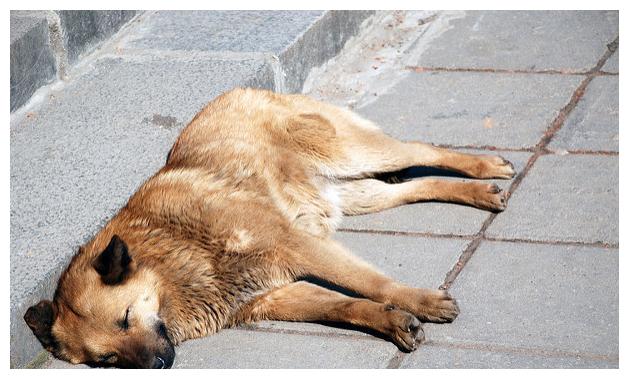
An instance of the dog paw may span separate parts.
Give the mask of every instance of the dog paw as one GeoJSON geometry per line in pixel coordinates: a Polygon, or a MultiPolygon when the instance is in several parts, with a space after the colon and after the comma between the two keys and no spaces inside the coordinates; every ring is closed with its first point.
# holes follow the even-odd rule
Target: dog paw
{"type": "Polygon", "coordinates": [[[421,305],[415,315],[422,321],[438,323],[445,323],[452,322],[459,315],[459,308],[455,299],[445,290],[423,290],[424,292],[421,305]]]}
{"type": "Polygon", "coordinates": [[[506,197],[504,192],[495,184],[484,184],[478,189],[478,193],[475,197],[475,205],[480,208],[485,210],[501,212],[506,208],[506,197]]]}
{"type": "Polygon", "coordinates": [[[507,160],[499,156],[494,156],[486,155],[482,157],[484,165],[478,178],[487,179],[508,179],[513,178],[516,174],[513,164],[507,160]]]}
{"type": "Polygon", "coordinates": [[[390,314],[390,329],[389,334],[394,343],[404,352],[410,352],[416,350],[418,346],[425,338],[424,332],[420,321],[416,317],[409,313],[404,311],[395,309],[387,312],[390,314]]]}

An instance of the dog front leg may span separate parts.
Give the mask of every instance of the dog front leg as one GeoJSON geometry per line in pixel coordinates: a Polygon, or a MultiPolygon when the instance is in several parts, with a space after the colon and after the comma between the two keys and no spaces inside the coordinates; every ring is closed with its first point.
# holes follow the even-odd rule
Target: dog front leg
{"type": "Polygon", "coordinates": [[[390,305],[379,303],[366,299],[353,298],[304,281],[298,281],[273,290],[257,298],[241,312],[242,321],[249,322],[260,320],[300,321],[327,321],[347,323],[371,329],[389,337],[399,348],[405,351],[415,350],[419,341],[423,340],[424,332],[418,319],[410,313],[390,305]]]}
{"type": "Polygon", "coordinates": [[[440,322],[452,322],[458,314],[459,310],[455,300],[451,297],[447,291],[427,289],[414,288],[398,283],[376,270],[370,265],[352,254],[341,245],[333,240],[314,237],[304,234],[298,236],[299,244],[295,249],[291,251],[293,263],[301,275],[311,275],[353,291],[379,303],[393,304],[413,314],[423,321],[440,322]]]}

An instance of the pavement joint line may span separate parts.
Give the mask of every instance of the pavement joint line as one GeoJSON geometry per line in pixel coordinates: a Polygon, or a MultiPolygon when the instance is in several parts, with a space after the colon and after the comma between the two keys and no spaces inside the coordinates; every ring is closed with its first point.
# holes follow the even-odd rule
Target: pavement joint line
{"type": "Polygon", "coordinates": [[[533,152],[533,148],[520,148],[502,147],[487,145],[462,145],[440,144],[433,144],[433,146],[441,148],[450,149],[464,149],[481,150],[485,150],[503,152],[533,152]]]}
{"type": "Polygon", "coordinates": [[[379,338],[367,334],[363,335],[357,335],[334,332],[305,331],[291,329],[263,327],[251,324],[237,326],[237,327],[231,329],[249,331],[255,331],[267,333],[284,334],[292,335],[309,336],[327,337],[356,340],[383,340],[379,338]]]}
{"type": "Polygon", "coordinates": [[[427,340],[421,345],[470,350],[478,350],[490,352],[511,353],[534,356],[568,358],[578,358],[614,362],[618,362],[619,357],[616,355],[610,355],[585,352],[579,352],[559,350],[549,350],[545,349],[510,346],[473,342],[456,342],[433,340],[427,340]]]}
{"type": "Polygon", "coordinates": [[[407,66],[404,68],[415,73],[430,72],[458,72],[485,73],[508,74],[530,74],[563,75],[588,75],[590,71],[579,71],[555,69],[543,70],[506,69],[492,68],[459,68],[437,67],[407,66]]]}
{"type": "MultiPolygon", "coordinates": [[[[544,152],[554,136],[560,130],[568,116],[578,103],[583,96],[587,87],[612,54],[618,49],[619,35],[611,43],[607,44],[607,49],[594,67],[588,71],[587,75],[573,93],[568,103],[563,107],[547,129],[535,147],[534,153],[529,159],[525,167],[516,177],[505,192],[505,196],[507,202],[513,192],[517,189],[536,161],[544,152]]],[[[474,238],[467,246],[451,270],[447,273],[443,283],[439,288],[445,290],[449,289],[472,256],[485,238],[485,233],[498,214],[494,213],[487,218],[474,238]]]]}
{"type": "Polygon", "coordinates": [[[599,71],[596,74],[595,72],[595,76],[619,76],[619,73],[617,72],[599,71]]]}
{"type": "MultiPolygon", "coordinates": [[[[505,152],[533,153],[536,151],[534,147],[529,149],[525,147],[521,148],[502,147],[487,145],[462,145],[440,144],[433,144],[435,147],[458,150],[468,149],[471,150],[505,152]]],[[[584,149],[564,150],[549,150],[548,148],[544,148],[542,153],[546,155],[608,155],[612,156],[619,155],[619,152],[606,150],[588,150],[584,149]]]]}
{"type": "Polygon", "coordinates": [[[496,216],[496,214],[491,214],[482,225],[480,230],[471,242],[468,244],[451,270],[447,273],[443,283],[439,287],[439,289],[448,290],[465,266],[480,245],[483,239],[485,231],[496,216]]]}
{"type": "Polygon", "coordinates": [[[384,230],[360,229],[346,228],[339,228],[336,232],[341,232],[354,233],[387,235],[396,236],[423,237],[431,238],[454,239],[463,239],[468,240],[472,239],[474,235],[443,234],[438,233],[424,232],[414,232],[404,231],[384,230]]]}
{"type": "Polygon", "coordinates": [[[583,150],[579,149],[571,150],[566,150],[565,152],[548,150],[547,148],[544,148],[542,152],[543,155],[587,155],[610,156],[618,156],[620,152],[616,151],[607,151],[603,150],[599,151],[591,150],[583,150]]]}
{"type": "Polygon", "coordinates": [[[599,151],[579,150],[568,150],[569,156],[570,154],[575,155],[596,155],[615,156],[619,156],[619,152],[617,151],[599,151]]]}
{"type": "Polygon", "coordinates": [[[512,243],[535,244],[553,245],[564,246],[575,246],[590,247],[606,249],[618,249],[620,244],[616,243],[611,243],[599,241],[597,242],[569,241],[545,240],[537,240],[525,239],[511,238],[489,237],[484,237],[484,240],[491,242],[508,242],[512,243]]]}
{"type": "MultiPolygon", "coordinates": [[[[572,246],[583,246],[610,249],[617,249],[620,244],[601,241],[590,242],[586,241],[573,241],[551,240],[540,240],[521,238],[512,238],[490,237],[484,236],[484,240],[492,242],[507,242],[529,244],[563,245],[572,246]]],[[[375,234],[397,236],[419,237],[445,239],[453,239],[472,240],[478,235],[468,235],[446,234],[427,232],[410,232],[404,231],[382,230],[354,229],[347,229],[341,228],[336,231],[341,232],[360,234],[375,234]]]]}

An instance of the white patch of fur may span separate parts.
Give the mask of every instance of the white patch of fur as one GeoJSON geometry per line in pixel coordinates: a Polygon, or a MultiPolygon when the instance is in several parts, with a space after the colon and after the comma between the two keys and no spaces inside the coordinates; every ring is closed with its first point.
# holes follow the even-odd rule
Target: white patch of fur
{"type": "Polygon", "coordinates": [[[153,327],[160,319],[158,314],[159,306],[158,297],[152,288],[146,288],[140,295],[130,309],[130,318],[135,318],[146,327],[149,328],[153,327]]]}
{"type": "MultiPolygon", "coordinates": [[[[106,286],[107,293],[103,295],[120,304],[119,317],[123,317],[126,307],[129,307],[129,320],[131,324],[138,324],[142,325],[146,328],[152,328],[159,321],[159,317],[158,313],[160,308],[159,299],[158,278],[151,271],[145,270],[139,270],[136,274],[132,276],[126,284],[119,286],[106,286]]],[[[110,309],[101,308],[96,296],[89,300],[96,302],[89,306],[92,309],[96,309],[96,314],[110,312],[110,309]]]]}
{"type": "Polygon", "coordinates": [[[323,199],[330,205],[330,209],[328,223],[333,231],[339,226],[342,219],[342,208],[341,198],[338,190],[333,183],[327,183],[320,189],[320,193],[323,199]]]}
{"type": "Polygon", "coordinates": [[[246,249],[251,245],[253,238],[247,230],[241,229],[235,229],[234,232],[226,242],[226,249],[230,251],[238,251],[246,249]]]}

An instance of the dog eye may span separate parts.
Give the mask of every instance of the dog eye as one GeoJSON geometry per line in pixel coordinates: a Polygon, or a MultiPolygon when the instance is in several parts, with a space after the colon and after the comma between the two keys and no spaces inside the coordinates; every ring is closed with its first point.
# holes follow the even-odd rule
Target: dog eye
{"type": "Polygon", "coordinates": [[[109,354],[103,355],[98,357],[98,361],[101,363],[112,363],[115,361],[116,355],[115,353],[111,353],[109,354]]]}
{"type": "Polygon", "coordinates": [[[121,329],[126,330],[129,328],[129,323],[128,318],[129,320],[129,314],[130,308],[127,308],[127,309],[125,313],[124,319],[118,322],[118,325],[121,329]]]}

